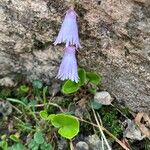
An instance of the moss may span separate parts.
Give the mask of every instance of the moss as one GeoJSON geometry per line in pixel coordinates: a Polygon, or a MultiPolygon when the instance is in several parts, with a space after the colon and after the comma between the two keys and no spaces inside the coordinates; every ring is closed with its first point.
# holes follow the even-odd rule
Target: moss
{"type": "Polygon", "coordinates": [[[4,99],[11,96],[11,89],[7,88],[2,88],[0,91],[0,98],[3,98],[4,99]]]}
{"type": "Polygon", "coordinates": [[[122,134],[123,130],[121,125],[119,121],[119,114],[118,112],[115,108],[108,106],[104,107],[102,107],[102,108],[99,113],[100,113],[100,114],[102,118],[103,125],[115,136],[118,137],[122,134]]]}
{"type": "Polygon", "coordinates": [[[145,139],[144,142],[144,146],[145,150],[150,150],[150,140],[149,139],[145,139]]]}

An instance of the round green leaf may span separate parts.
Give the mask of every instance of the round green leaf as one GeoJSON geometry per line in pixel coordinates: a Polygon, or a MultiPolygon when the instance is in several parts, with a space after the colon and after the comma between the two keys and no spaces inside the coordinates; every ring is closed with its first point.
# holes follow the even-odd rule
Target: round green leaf
{"type": "Polygon", "coordinates": [[[80,68],[79,70],[78,68],[78,73],[80,80],[79,78],[79,82],[81,86],[84,85],[84,84],[86,80],[86,74],[85,70],[80,68]]]}
{"type": "Polygon", "coordinates": [[[62,87],[62,92],[65,94],[70,94],[75,92],[79,90],[80,86],[80,84],[72,81],[71,80],[67,80],[62,87]]]}
{"type": "Polygon", "coordinates": [[[93,100],[91,100],[90,103],[90,107],[96,110],[100,109],[102,106],[103,105],[93,100]]]}
{"type": "Polygon", "coordinates": [[[94,72],[86,72],[86,76],[89,81],[95,85],[97,85],[101,82],[102,78],[101,76],[94,72]]]}
{"type": "Polygon", "coordinates": [[[40,149],[43,150],[53,150],[52,145],[51,144],[47,144],[45,141],[41,146],[40,144],[40,149]]]}
{"type": "Polygon", "coordinates": [[[35,80],[32,82],[32,86],[37,89],[41,89],[43,86],[42,82],[39,80],[35,80]]]}
{"type": "Polygon", "coordinates": [[[8,147],[8,149],[6,150],[25,150],[25,148],[21,143],[17,143],[17,144],[12,145],[14,146],[8,147]]]}
{"type": "Polygon", "coordinates": [[[37,143],[33,140],[35,139],[31,139],[31,140],[28,145],[29,148],[31,149],[37,145],[37,143]]]}
{"type": "Polygon", "coordinates": [[[2,150],[7,150],[8,144],[6,141],[0,141],[0,148],[4,149],[2,150]]]}
{"type": "Polygon", "coordinates": [[[20,141],[18,137],[14,134],[12,134],[11,136],[10,134],[10,139],[16,142],[19,142],[20,141]]]}
{"type": "Polygon", "coordinates": [[[26,93],[29,91],[29,87],[25,85],[21,85],[20,87],[20,91],[26,93]]]}
{"type": "Polygon", "coordinates": [[[40,111],[40,117],[45,120],[49,119],[48,118],[48,114],[47,111],[43,110],[44,111],[40,111]]]}
{"type": "Polygon", "coordinates": [[[92,87],[94,88],[89,89],[89,92],[93,94],[95,94],[97,90],[97,87],[92,87]]]}
{"type": "Polygon", "coordinates": [[[78,134],[79,130],[79,122],[77,118],[73,116],[69,115],[61,114],[57,114],[59,115],[55,115],[51,121],[53,126],[56,126],[54,127],[59,128],[58,133],[63,137],[68,138],[66,139],[71,139],[78,134]]]}
{"type": "Polygon", "coordinates": [[[40,132],[36,132],[34,135],[34,141],[38,144],[42,144],[44,141],[43,134],[40,132]]]}

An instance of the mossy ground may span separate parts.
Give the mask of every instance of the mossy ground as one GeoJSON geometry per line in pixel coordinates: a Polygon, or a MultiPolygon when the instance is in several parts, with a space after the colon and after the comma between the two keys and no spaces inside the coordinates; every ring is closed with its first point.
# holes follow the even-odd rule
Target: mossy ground
{"type": "MultiPolygon", "coordinates": [[[[49,93],[49,86],[43,85],[39,80],[36,84],[30,83],[23,83],[14,88],[8,88],[0,87],[0,103],[3,104],[9,103],[10,105],[6,106],[11,108],[8,113],[4,108],[0,107],[0,135],[1,141],[6,141],[9,147],[13,148],[16,143],[20,143],[25,147],[29,149],[29,144],[35,133],[38,129],[42,132],[45,142],[51,144],[54,149],[58,150],[58,141],[61,137],[57,133],[56,129],[53,128],[51,124],[46,123],[40,118],[39,113],[46,105],[47,112],[50,114],[56,114],[61,112],[60,108],[65,112],[75,115],[80,118],[81,117],[91,123],[96,124],[94,117],[88,101],[93,97],[90,93],[88,99],[84,99],[84,94],[78,93],[67,96],[59,92],[53,97],[49,93]],[[9,101],[9,97],[23,102],[27,106],[23,106],[23,105],[17,101],[9,101]],[[13,135],[17,135],[18,141],[15,141],[15,139],[9,138],[13,135]],[[48,87],[44,94],[43,91],[46,86],[48,87]],[[44,97],[43,93],[46,98],[46,102],[43,101],[44,97]],[[52,103],[53,105],[49,104],[52,103]]],[[[129,111],[126,107],[115,104],[111,106],[102,106],[99,110],[95,110],[101,117],[102,122],[104,127],[116,137],[122,140],[123,134],[124,129],[123,122],[127,117],[132,117],[129,111]]],[[[80,121],[80,130],[79,134],[75,138],[73,144],[74,144],[81,140],[84,140],[84,138],[95,133],[100,136],[99,130],[90,124],[80,121]]],[[[149,140],[144,140],[140,142],[136,141],[129,141],[133,150],[148,150],[150,144],[149,140]]],[[[119,145],[115,141],[113,138],[107,135],[106,137],[111,141],[113,148],[117,150],[121,149],[119,145]]],[[[7,105],[0,105],[4,107],[7,105]]]]}

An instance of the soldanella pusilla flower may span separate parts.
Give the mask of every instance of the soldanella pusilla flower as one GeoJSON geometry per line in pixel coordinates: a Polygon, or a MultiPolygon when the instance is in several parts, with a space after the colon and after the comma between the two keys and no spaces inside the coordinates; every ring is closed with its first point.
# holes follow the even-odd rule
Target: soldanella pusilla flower
{"type": "Polygon", "coordinates": [[[69,79],[73,81],[78,82],[79,79],[77,69],[77,63],[75,55],[76,51],[75,47],[73,46],[69,46],[65,48],[64,51],[64,55],[61,63],[59,69],[57,76],[57,78],[62,79],[60,80],[64,80],[69,79]]]}
{"type": "Polygon", "coordinates": [[[54,43],[54,45],[56,45],[60,43],[65,43],[67,48],[69,45],[73,45],[77,48],[80,48],[81,47],[79,41],[78,31],[77,20],[76,22],[77,15],[75,11],[73,10],[75,9],[70,8],[66,13],[64,20],[62,24],[58,35],[54,43]]]}
{"type": "Polygon", "coordinates": [[[77,65],[76,54],[76,49],[81,47],[79,41],[78,31],[77,20],[76,22],[77,15],[73,8],[70,8],[66,13],[64,20],[61,26],[61,28],[56,39],[54,43],[54,45],[56,45],[60,43],[65,43],[64,55],[63,56],[62,61],[60,65],[58,73],[56,77],[59,79],[63,80],[67,80],[68,79],[77,83],[79,81],[77,65]]]}

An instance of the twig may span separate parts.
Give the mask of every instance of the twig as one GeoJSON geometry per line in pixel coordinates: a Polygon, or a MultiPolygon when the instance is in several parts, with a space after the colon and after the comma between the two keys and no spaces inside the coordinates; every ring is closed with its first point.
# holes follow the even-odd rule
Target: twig
{"type": "Polygon", "coordinates": [[[127,119],[129,119],[126,115],[121,112],[121,110],[116,107],[114,106],[116,105],[111,104],[111,106],[115,107],[119,113],[127,119]]]}
{"type": "MultiPolygon", "coordinates": [[[[102,126],[101,127],[102,131],[103,130],[111,137],[121,146],[126,150],[130,150],[130,149],[126,147],[126,145],[122,143],[119,139],[112,134],[105,128],[102,126]]],[[[95,124],[81,118],[78,118],[80,121],[90,124],[98,128],[98,125],[95,124]]]]}
{"type": "Polygon", "coordinates": [[[111,148],[103,132],[100,124],[97,117],[95,112],[93,108],[92,109],[93,113],[96,121],[99,129],[104,140],[108,149],[109,150],[111,150],[111,148]]]}
{"type": "Polygon", "coordinates": [[[20,110],[16,107],[10,103],[11,107],[15,109],[18,113],[22,114],[22,111],[20,110]]]}
{"type": "MultiPolygon", "coordinates": [[[[49,102],[50,103],[44,103],[50,105],[51,105],[60,109],[61,112],[64,112],[62,108],[57,104],[49,102]]],[[[36,107],[44,107],[44,104],[38,104],[36,105],[34,106],[36,107]]]]}

